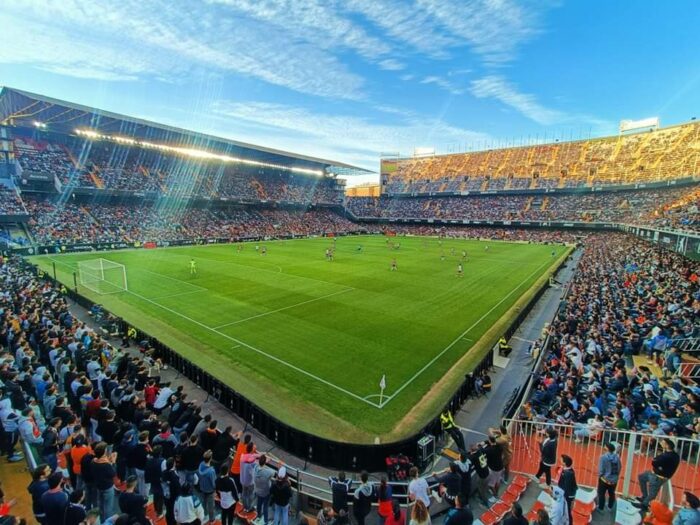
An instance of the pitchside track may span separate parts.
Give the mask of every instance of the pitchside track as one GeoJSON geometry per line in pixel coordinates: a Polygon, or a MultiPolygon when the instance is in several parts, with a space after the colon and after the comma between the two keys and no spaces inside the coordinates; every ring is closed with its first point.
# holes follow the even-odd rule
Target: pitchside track
{"type": "MultiPolygon", "coordinates": [[[[129,289],[104,295],[79,285],[80,292],[165,343],[281,419],[301,429],[339,440],[370,442],[378,435],[384,440],[409,435],[445,401],[466,371],[480,360],[489,345],[479,339],[513,307],[567,253],[568,247],[412,237],[364,237],[308,239],[227,245],[211,245],[32,257],[32,261],[51,274],[54,262],[59,280],[72,287],[79,263],[100,258],[125,266],[129,289]],[[463,277],[456,272],[464,250],[467,254],[463,277]],[[335,248],[334,261],[327,261],[326,250],[335,248]],[[379,387],[383,374],[387,378],[382,396],[379,387]],[[191,274],[190,261],[195,260],[197,275],[191,274]],[[396,259],[397,271],[390,271],[392,259],[396,259]]],[[[489,342],[497,335],[498,326],[488,334],[489,342]]]]}

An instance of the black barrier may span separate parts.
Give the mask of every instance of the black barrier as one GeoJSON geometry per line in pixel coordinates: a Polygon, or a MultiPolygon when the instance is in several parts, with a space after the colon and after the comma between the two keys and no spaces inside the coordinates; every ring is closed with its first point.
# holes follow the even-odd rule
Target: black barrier
{"type": "MultiPolygon", "coordinates": [[[[134,327],[139,341],[147,341],[164,363],[194,383],[211,396],[281,448],[299,458],[325,467],[353,471],[365,470],[378,471],[385,469],[385,458],[391,455],[403,454],[411,458],[415,458],[418,440],[428,434],[435,436],[442,434],[438,414],[416,434],[401,441],[382,444],[357,444],[333,441],[301,431],[269,414],[251,401],[143,330],[134,327]]],[[[493,368],[493,348],[464,379],[445,406],[456,412],[474,393],[475,377],[483,371],[493,368]]],[[[503,332],[508,339],[512,335],[544,293],[547,286],[544,282],[503,332]]],[[[66,295],[88,311],[94,306],[94,302],[73,290],[68,290],[66,295]]],[[[119,318],[120,332],[125,333],[129,325],[119,318]]],[[[52,277],[44,273],[43,277],[60,286],[52,277]]],[[[559,270],[567,261],[562,260],[555,271],[559,270]]],[[[26,262],[36,273],[38,267],[26,262]]]]}

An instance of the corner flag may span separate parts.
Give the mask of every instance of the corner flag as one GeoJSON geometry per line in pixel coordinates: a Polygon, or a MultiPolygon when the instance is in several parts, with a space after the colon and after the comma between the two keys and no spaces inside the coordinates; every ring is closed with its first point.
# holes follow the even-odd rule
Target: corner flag
{"type": "Polygon", "coordinates": [[[380,389],[380,409],[383,402],[383,392],[386,386],[386,378],[384,373],[379,383],[380,389]]]}

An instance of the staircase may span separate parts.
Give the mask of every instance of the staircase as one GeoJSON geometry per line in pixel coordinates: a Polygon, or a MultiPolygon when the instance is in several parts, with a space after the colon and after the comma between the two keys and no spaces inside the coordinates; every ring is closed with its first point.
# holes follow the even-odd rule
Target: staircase
{"type": "Polygon", "coordinates": [[[526,202],[524,207],[524,211],[526,212],[530,210],[532,206],[532,203],[534,199],[534,197],[529,197],[526,202]]]}
{"type": "Polygon", "coordinates": [[[542,204],[540,208],[543,211],[547,209],[548,209],[550,197],[546,196],[543,198],[542,204]]]}

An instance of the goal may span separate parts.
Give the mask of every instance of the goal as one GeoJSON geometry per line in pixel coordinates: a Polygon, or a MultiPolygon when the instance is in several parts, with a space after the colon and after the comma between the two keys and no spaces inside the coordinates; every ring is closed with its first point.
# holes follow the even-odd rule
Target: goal
{"type": "Polygon", "coordinates": [[[103,258],[87,260],[78,262],[78,269],[79,283],[86,288],[98,294],[110,294],[124,291],[128,291],[126,269],[124,265],[103,258]]]}

